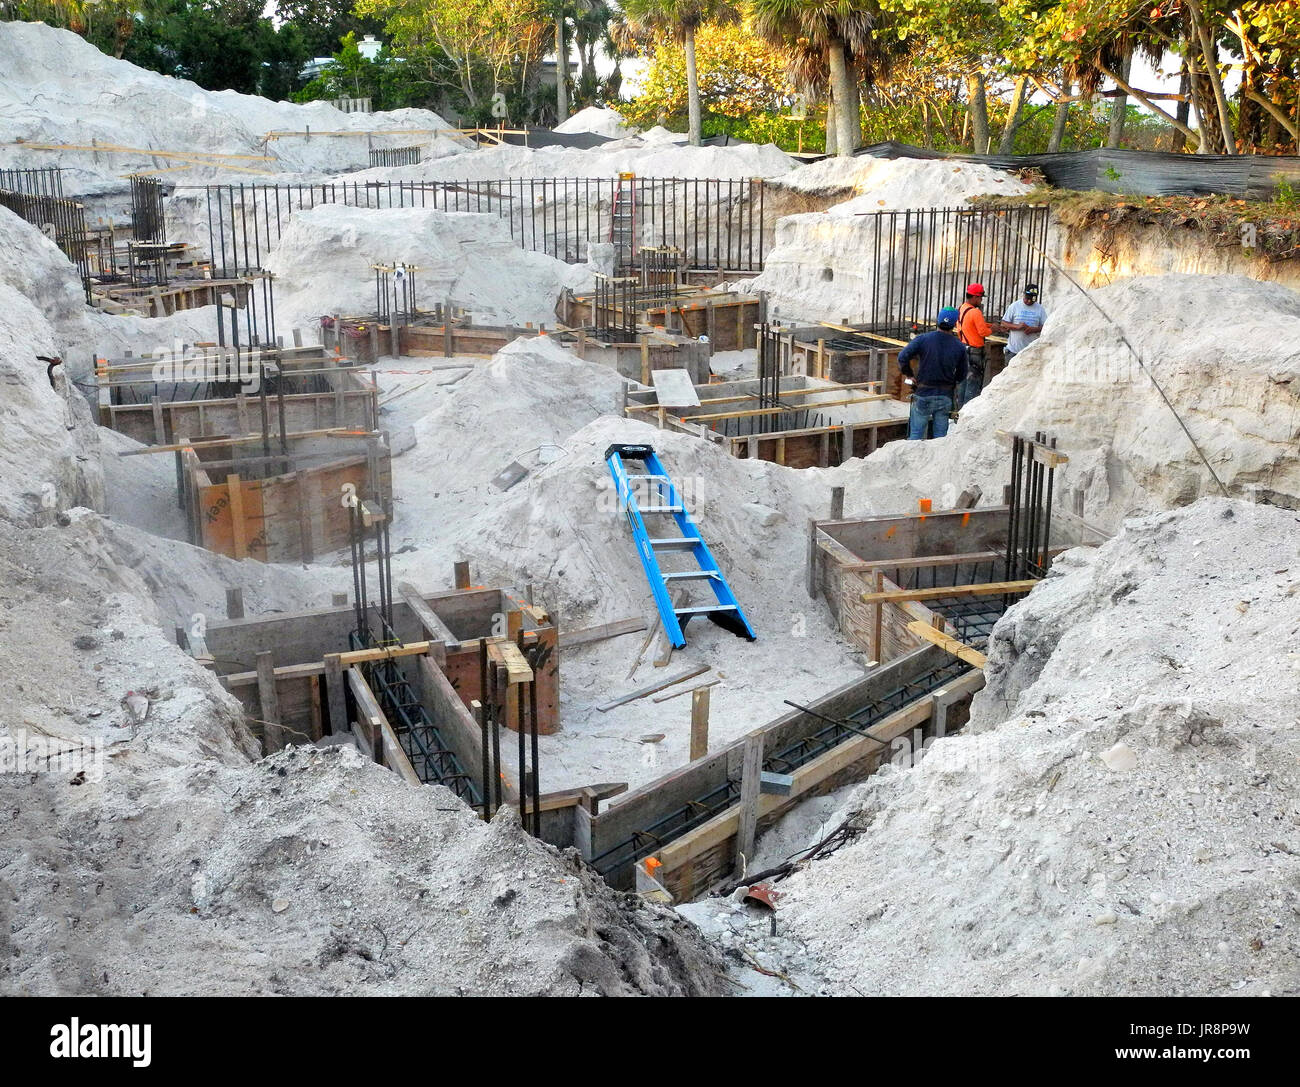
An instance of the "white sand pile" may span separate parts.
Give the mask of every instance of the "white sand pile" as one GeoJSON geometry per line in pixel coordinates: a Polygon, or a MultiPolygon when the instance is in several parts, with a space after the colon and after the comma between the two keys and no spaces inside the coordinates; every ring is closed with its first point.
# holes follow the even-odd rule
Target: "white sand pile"
{"type": "Polygon", "coordinates": [[[36,306],[51,325],[55,353],[64,359],[71,378],[88,391],[94,356],[120,357],[129,349],[138,354],[161,347],[170,347],[177,339],[185,343],[216,339],[215,307],[205,307],[176,313],[160,319],[107,314],[87,306],[78,270],[43,233],[6,209],[0,207],[0,246],[8,257],[0,266],[0,284],[7,284],[36,306]]]}
{"type": "Polygon", "coordinates": [[[590,106],[577,112],[555,127],[554,132],[569,134],[574,133],[592,133],[613,138],[622,138],[636,133],[636,129],[625,124],[621,115],[615,109],[590,106]]]}
{"type": "MultiPolygon", "coordinates": [[[[485,367],[444,390],[442,405],[416,426],[417,445],[393,461],[398,508],[392,544],[418,550],[394,557],[394,577],[432,588],[445,586],[454,560],[470,559],[475,584],[533,587],[535,598],[559,613],[561,629],[571,630],[632,617],[651,621],[657,613],[625,519],[618,509],[603,452],[614,442],[646,442],[656,447],[760,638],[752,644],[698,618],[687,626],[687,648],[674,654],[669,672],[704,663],[715,669],[700,681],[724,677],[712,691],[711,742],[720,745],[784,711],[783,699],[809,700],[861,673],[862,657],[841,641],[802,589],[808,517],[828,514],[831,486],[846,478],[841,470],[799,470],[734,459],[712,444],[613,416],[617,375],[538,340],[514,343],[485,367]],[[531,471],[504,494],[488,485],[491,478],[514,459],[531,471]]],[[[627,679],[645,635],[639,633],[563,653],[561,733],[541,739],[546,790],[606,780],[647,781],[688,760],[689,698],[654,704],[648,697],[603,715],[594,706],[668,671],[652,668],[653,649],[631,680],[627,679]],[[638,737],[658,733],[665,739],[640,750],[638,737]]],[[[713,599],[702,586],[693,590],[695,603],[713,599]]],[[[687,568],[676,556],[665,568],[687,568]]]]}
{"type": "Polygon", "coordinates": [[[328,313],[361,314],[375,312],[375,265],[398,262],[416,265],[417,301],[425,308],[447,300],[470,310],[477,322],[498,324],[555,323],[555,303],[575,269],[543,254],[524,251],[511,239],[507,223],[494,216],[410,208],[383,210],[327,205],[296,213],[264,264],[277,276],[277,328],[318,329],[317,317],[328,313]]]}
{"type": "Polygon", "coordinates": [[[1300,988],[1300,952],[1293,919],[1300,906],[1300,809],[1296,802],[1300,718],[1294,693],[1300,680],[1300,521],[1293,511],[1208,498],[1187,509],[1130,522],[1122,535],[1098,551],[1072,551],[1047,581],[995,627],[986,689],[976,699],[968,732],[938,741],[915,769],[888,768],[857,789],[845,813],[862,832],[855,841],[780,884],[783,935],[805,944],[789,965],[820,976],[831,992],[864,994],[1281,995],[1300,988]]]}
{"type": "Polygon", "coordinates": [[[1125,516],[1165,509],[1221,492],[1179,422],[1121,341],[1121,332],[1139,353],[1231,495],[1300,502],[1300,296],[1286,288],[1240,277],[1167,275],[1126,280],[1090,293],[1118,328],[1079,293],[1044,300],[1050,314],[1044,333],[965,410],[947,438],[935,443],[892,443],[864,462],[863,477],[887,482],[850,496],[850,509],[898,507],[898,484],[905,483],[914,497],[931,497],[944,506],[972,482],[979,485],[990,502],[1009,479],[1009,447],[995,438],[997,430],[1054,435],[1071,462],[1058,470],[1054,487],[1067,510],[1081,499],[1085,517],[1111,532],[1125,516]],[[1202,328],[1205,313],[1214,314],[1214,344],[1209,348],[1202,328]]]}
{"type": "Polygon", "coordinates": [[[496,180],[510,178],[570,177],[615,179],[622,171],[649,178],[696,178],[739,179],[785,175],[796,161],[773,145],[736,144],[724,147],[692,147],[675,141],[681,137],[668,133],[672,139],[654,138],[651,132],[586,149],[555,147],[530,148],[506,145],[465,153],[461,151],[426,160],[417,165],[369,170],[353,177],[363,180],[496,180]]]}
{"type": "MultiPolygon", "coordinates": [[[[874,318],[870,311],[878,278],[882,294],[887,290],[888,265],[875,266],[872,255],[923,245],[926,226],[919,219],[911,224],[909,238],[905,221],[880,224],[870,213],[887,210],[956,207],[981,194],[1029,192],[1029,186],[1008,173],[981,165],[921,160],[882,160],[864,156],[847,159],[825,159],[791,171],[773,184],[806,193],[843,193],[852,197],[823,211],[785,216],[776,222],[775,245],[766,255],[762,274],[742,286],[769,292],[770,315],[789,321],[866,321],[874,318]]],[[[893,283],[893,297],[905,297],[902,282],[893,283]]],[[[908,314],[915,319],[932,319],[931,314],[908,314]]]]}
{"type": "Polygon", "coordinates": [[[1009,172],[981,164],[935,160],[899,159],[892,160],[865,156],[828,157],[800,166],[773,180],[773,186],[805,193],[827,195],[842,194],[856,199],[838,207],[851,209],[840,214],[880,209],[950,207],[963,205],[973,197],[992,193],[1011,194],[1029,191],[1029,187],[1009,172]]]}
{"type": "MultiPolygon", "coordinates": [[[[224,181],[241,171],[336,171],[368,165],[368,146],[395,146],[425,141],[430,136],[291,137],[266,141],[271,131],[318,133],[394,129],[430,130],[449,127],[437,114],[423,110],[346,114],[325,103],[296,105],[228,91],[208,92],[192,83],[152,72],[106,55],[74,33],[36,23],[0,22],[0,140],[70,145],[106,145],[174,152],[200,152],[269,158],[233,159],[222,168],[201,166],[170,176],[224,181]]],[[[70,195],[125,188],[124,174],[185,165],[184,161],[107,151],[68,150],[57,153],[5,147],[0,165],[25,167],[59,165],[68,170],[64,189],[70,195]]]]}
{"type": "Polygon", "coordinates": [[[103,488],[89,407],[65,376],[56,376],[57,391],[50,383],[46,364],[36,356],[56,357],[57,351],[54,333],[47,321],[25,297],[12,288],[0,282],[0,309],[6,316],[0,323],[0,383],[3,387],[4,422],[0,427],[0,514],[23,521],[48,520],[70,505],[103,504],[103,488]]]}
{"type": "Polygon", "coordinates": [[[711,995],[720,991],[719,962],[691,928],[671,913],[614,893],[559,852],[521,833],[510,810],[486,827],[442,787],[406,787],[397,776],[361,759],[352,747],[290,749],[256,764],[236,703],[159,631],[141,580],[115,560],[91,517],[62,528],[8,531],[0,539],[0,576],[7,588],[0,682],[13,696],[0,740],[11,746],[58,740],[87,752],[83,763],[0,775],[0,801],[14,818],[0,848],[2,980],[5,994],[600,994],[711,995]],[[129,690],[147,694],[148,716],[134,725],[121,701],[129,690]]]}

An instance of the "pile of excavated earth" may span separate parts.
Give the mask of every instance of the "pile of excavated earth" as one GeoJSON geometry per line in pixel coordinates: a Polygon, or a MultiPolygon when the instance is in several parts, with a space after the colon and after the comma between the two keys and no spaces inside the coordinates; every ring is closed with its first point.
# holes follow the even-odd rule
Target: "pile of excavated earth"
{"type": "MultiPolygon", "coordinates": [[[[0,989],[25,993],[388,993],[685,994],[756,993],[1294,993],[1300,985],[1297,785],[1300,579],[1300,298],[1284,288],[1237,277],[1167,276],[1124,280],[1085,296],[1062,283],[1047,299],[1049,324],[938,442],[897,443],[833,469],[797,469],[731,457],[715,444],[619,417],[620,376],[543,336],[515,341],[490,360],[380,359],[381,427],[406,434],[394,458],[394,580],[444,589],[454,561],[470,559],[474,583],[532,592],[566,631],[655,614],[602,454],[612,442],[650,442],[662,456],[760,637],[753,644],[698,622],[669,668],[708,667],[711,744],[719,746],[856,677],[870,665],[803,589],[809,519],[828,516],[832,487],[843,487],[848,515],[899,514],[975,489],[994,502],[1009,478],[1004,432],[1049,431],[1070,458],[1056,476],[1059,500],[1111,539],[1098,549],[1074,549],[996,626],[969,727],[858,785],[798,808],[760,842],[758,867],[781,863],[840,827],[840,847],[778,882],[777,925],[723,896],[671,909],[611,890],[576,858],[526,835],[508,809],[487,825],[442,787],[409,788],[338,735],[261,759],[237,701],[175,644],[174,631],[224,615],[226,589],[240,588],[249,616],[309,610],[352,586],[345,555],[295,565],[232,561],[184,542],[170,457],[120,457],[136,444],[94,425],[91,358],[215,338],[212,310],[141,319],[90,310],[74,267],[42,233],[0,208],[0,374],[6,393],[0,437],[0,678],[11,699],[0,755],[25,771],[0,773],[0,803],[15,816],[0,848],[0,989]],[[37,355],[66,359],[50,376],[37,355]]],[[[664,132],[628,133],[613,111],[583,111],[568,127],[615,137],[600,147],[474,150],[439,135],[421,165],[362,173],[367,178],[607,177],[624,168],[649,176],[760,177],[829,209],[782,219],[758,286],[792,318],[857,317],[873,270],[862,248],[860,210],[943,207],[1022,184],[1003,172],[945,162],[829,161],[801,167],[772,147],[687,148],[664,132]]],[[[272,155],[283,177],[342,175],[359,140],[264,140],[268,131],[352,127],[352,115],[209,92],[103,57],[77,38],[39,25],[0,23],[4,137],[272,155]],[[60,48],[83,60],[84,79],[60,78],[60,48]]],[[[518,248],[496,214],[325,206],[292,215],[271,255],[283,333],[373,300],[373,263],[401,260],[420,266],[426,304],[451,298],[486,322],[551,324],[558,296],[592,271],[518,248]]],[[[543,790],[622,780],[634,788],[688,762],[689,698],[599,706],[661,675],[639,633],[563,652],[559,732],[541,739],[543,790]]],[[[72,190],[105,191],[132,162],[95,151],[61,155],[72,190]]],[[[444,127],[439,118],[367,114],[367,127],[444,127]]],[[[49,153],[7,148],[4,165],[47,165],[49,153]]]]}

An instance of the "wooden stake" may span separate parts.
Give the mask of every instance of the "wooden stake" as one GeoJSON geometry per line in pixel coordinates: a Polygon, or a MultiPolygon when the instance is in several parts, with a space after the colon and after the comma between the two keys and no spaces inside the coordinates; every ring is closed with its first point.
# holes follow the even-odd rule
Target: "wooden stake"
{"type": "Polygon", "coordinates": [[[710,687],[702,686],[693,691],[692,702],[689,758],[692,762],[705,756],[708,751],[708,727],[710,700],[710,687]]]}
{"type": "Polygon", "coordinates": [[[260,716],[263,723],[263,745],[265,754],[270,755],[284,747],[282,730],[280,726],[280,710],[274,672],[273,655],[269,650],[257,654],[257,666],[260,716]]]}
{"type": "Polygon", "coordinates": [[[763,736],[761,732],[749,734],[745,739],[743,754],[739,817],[736,845],[735,878],[743,879],[747,865],[753,859],[761,781],[761,771],[763,748],[763,736]]]}

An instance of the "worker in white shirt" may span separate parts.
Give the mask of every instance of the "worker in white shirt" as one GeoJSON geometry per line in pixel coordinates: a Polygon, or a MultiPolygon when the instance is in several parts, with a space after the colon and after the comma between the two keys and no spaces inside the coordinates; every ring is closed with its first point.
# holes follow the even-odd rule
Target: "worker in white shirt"
{"type": "Polygon", "coordinates": [[[1009,334],[1003,354],[1005,363],[1009,364],[1014,355],[1023,350],[1039,337],[1047,314],[1042,304],[1038,302],[1039,290],[1037,283],[1029,283],[1025,286],[1023,298],[1010,304],[1001,319],[1001,328],[1009,334]]]}

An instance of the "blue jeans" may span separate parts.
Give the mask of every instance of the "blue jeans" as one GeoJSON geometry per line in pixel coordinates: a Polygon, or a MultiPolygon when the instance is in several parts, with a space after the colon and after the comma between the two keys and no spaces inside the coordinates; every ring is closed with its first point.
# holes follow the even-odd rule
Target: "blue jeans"
{"type": "Polygon", "coordinates": [[[959,409],[981,394],[984,381],[986,354],[985,347],[975,348],[967,347],[968,365],[968,375],[958,388],[958,396],[957,405],[959,409]]]}
{"type": "Polygon", "coordinates": [[[953,409],[953,400],[949,395],[913,393],[908,426],[908,440],[922,440],[926,438],[927,425],[931,430],[931,437],[938,438],[945,436],[948,430],[949,414],[953,409]]]}

